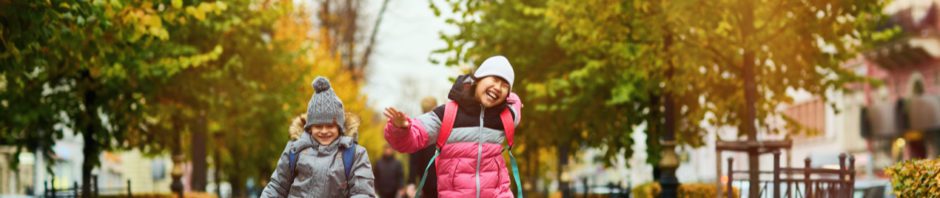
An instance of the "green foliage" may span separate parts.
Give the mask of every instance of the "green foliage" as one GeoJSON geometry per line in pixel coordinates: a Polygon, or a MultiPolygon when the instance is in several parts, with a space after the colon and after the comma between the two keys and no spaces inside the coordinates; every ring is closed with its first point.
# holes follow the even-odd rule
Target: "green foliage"
{"type": "MultiPolygon", "coordinates": [[[[181,10],[199,7],[207,11],[225,10],[225,3],[200,3],[174,9],[149,2],[90,1],[0,1],[0,41],[2,45],[0,56],[0,72],[7,83],[0,97],[4,104],[0,109],[0,143],[17,147],[18,151],[41,148],[50,151],[55,139],[63,137],[63,131],[70,130],[83,135],[87,145],[86,155],[97,156],[101,149],[105,150],[130,146],[127,134],[147,130],[143,122],[143,115],[152,91],[160,87],[159,83],[167,80],[180,71],[201,67],[218,58],[224,49],[216,45],[203,49],[196,48],[183,42],[172,42],[170,35],[187,22],[206,22],[181,10]]],[[[98,160],[92,160],[87,163],[95,166],[98,160]]],[[[46,152],[45,157],[51,157],[51,152],[46,152]]]]}
{"type": "MultiPolygon", "coordinates": [[[[708,113],[714,114],[714,118],[708,119],[709,123],[718,126],[724,125],[739,126],[739,131],[753,133],[743,128],[746,122],[752,122],[742,114],[745,106],[752,105],[756,108],[755,122],[767,132],[779,132],[780,128],[769,127],[771,118],[781,116],[776,108],[793,100],[786,90],[804,90],[826,100],[826,91],[845,91],[845,84],[860,82],[864,79],[841,65],[843,61],[856,57],[858,52],[865,49],[865,44],[875,42],[871,35],[875,33],[874,25],[887,18],[880,13],[885,2],[874,0],[864,1],[855,1],[849,4],[827,1],[802,2],[796,1],[734,1],[678,2],[663,5],[669,10],[673,10],[681,16],[669,21],[684,30],[677,42],[685,43],[688,47],[683,53],[682,63],[694,71],[700,72],[699,83],[709,85],[699,93],[705,98],[708,113]],[[751,104],[744,99],[744,90],[750,89],[742,83],[746,80],[745,68],[753,68],[757,99],[751,104]]],[[[789,128],[788,133],[800,133],[793,128],[789,128]]],[[[798,126],[796,122],[787,126],[798,126]]]]}
{"type": "MultiPolygon", "coordinates": [[[[287,129],[291,119],[305,104],[292,102],[295,97],[304,97],[304,88],[309,88],[309,79],[303,79],[301,74],[311,71],[306,67],[290,64],[293,58],[299,56],[303,51],[287,48],[297,40],[286,41],[273,38],[282,30],[275,27],[277,21],[290,17],[293,7],[288,3],[281,2],[263,3],[263,7],[252,9],[260,2],[247,1],[228,1],[229,6],[218,18],[208,17],[217,22],[210,24],[194,24],[185,32],[180,32],[180,37],[186,39],[188,43],[203,48],[219,45],[227,49],[210,68],[189,70],[166,82],[156,95],[159,107],[148,114],[158,123],[163,123],[154,133],[144,134],[156,140],[144,146],[157,147],[156,151],[165,151],[167,146],[177,145],[173,139],[161,139],[170,134],[177,134],[192,144],[183,143],[179,149],[183,151],[193,150],[196,145],[208,148],[213,164],[220,172],[217,178],[232,183],[244,183],[249,178],[266,179],[274,168],[273,156],[278,156],[287,140],[287,129]],[[207,134],[207,139],[199,140],[196,133],[207,134]]],[[[195,156],[188,152],[184,152],[189,159],[204,158],[208,156],[195,156]]],[[[243,193],[240,186],[233,190],[237,193],[243,193]]],[[[198,16],[200,11],[186,10],[198,16]]]]}
{"type": "MultiPolygon", "coordinates": [[[[845,85],[866,80],[839,64],[881,40],[891,38],[893,34],[874,30],[877,24],[887,19],[880,11],[885,3],[879,0],[854,1],[850,4],[830,1],[642,1],[597,0],[499,1],[458,0],[446,3],[454,15],[445,21],[458,28],[460,32],[441,35],[448,46],[436,52],[447,55],[446,59],[433,61],[448,65],[477,64],[488,56],[500,54],[511,58],[516,72],[516,90],[527,105],[526,118],[520,126],[519,140],[522,145],[549,145],[603,148],[608,162],[618,155],[632,156],[630,133],[640,131],[648,134],[649,163],[658,163],[659,138],[672,128],[678,143],[695,147],[703,145],[703,121],[712,126],[737,126],[741,136],[756,133],[751,122],[765,132],[780,132],[781,128],[771,127],[770,121],[782,116],[776,108],[793,100],[786,90],[802,90],[824,98],[827,91],[845,91],[845,85]],[[744,99],[746,89],[756,94],[752,101],[744,99]],[[668,127],[665,119],[671,116],[678,118],[668,127]],[[753,117],[744,116],[748,106],[753,108],[753,117]],[[746,76],[753,80],[753,86],[745,86],[746,76]],[[675,108],[676,112],[666,112],[668,104],[675,108]],[[746,74],[744,68],[750,68],[753,73],[746,74]]],[[[801,133],[798,123],[789,123],[788,133],[801,133]]],[[[434,5],[432,10],[439,14],[444,6],[434,5]]]]}
{"type": "Polygon", "coordinates": [[[885,169],[886,174],[891,178],[892,188],[896,196],[901,197],[937,197],[940,193],[940,168],[940,160],[909,160],[898,163],[885,169]]]}
{"type": "MultiPolygon", "coordinates": [[[[308,99],[313,93],[310,83],[318,74],[329,77],[349,110],[364,118],[359,129],[365,131],[380,131],[380,123],[365,105],[365,97],[356,91],[363,81],[342,68],[340,54],[332,50],[336,41],[329,35],[315,35],[317,31],[326,32],[326,28],[314,29],[310,14],[301,9],[295,9],[293,1],[262,1],[250,0],[216,1],[163,0],[154,1],[0,1],[0,112],[0,144],[17,146],[18,151],[41,149],[50,151],[55,141],[63,137],[65,130],[81,134],[85,141],[86,169],[91,170],[98,162],[96,158],[101,151],[134,148],[152,155],[168,154],[183,155],[190,160],[211,157],[212,165],[218,170],[217,179],[243,184],[249,178],[268,179],[287,139],[290,119],[305,112],[308,99]],[[195,156],[190,151],[205,146],[208,156],[195,156]]],[[[364,133],[360,137],[371,151],[379,151],[383,142],[379,133],[364,133]]],[[[242,193],[243,185],[233,185],[235,193],[242,193]]],[[[43,152],[48,159],[55,153],[43,152]]]]}
{"type": "MultiPolygon", "coordinates": [[[[104,150],[138,148],[147,153],[162,154],[175,149],[181,155],[195,145],[209,145],[217,166],[221,167],[220,178],[243,182],[247,177],[266,178],[273,168],[272,156],[278,155],[287,139],[287,128],[290,118],[306,106],[306,102],[294,102],[298,98],[308,98],[309,80],[310,65],[293,65],[292,61],[303,54],[306,49],[286,47],[310,38],[303,34],[291,40],[271,40],[278,31],[288,31],[273,27],[276,21],[286,19],[293,10],[292,2],[261,2],[250,0],[226,1],[174,1],[0,1],[0,76],[2,87],[0,94],[0,144],[17,146],[18,151],[41,149],[49,152],[55,141],[63,136],[63,131],[74,131],[85,139],[88,170],[99,162],[95,158],[104,150]],[[208,134],[208,139],[193,139],[195,132],[208,134]]],[[[55,153],[45,152],[47,158],[55,153]]]]}

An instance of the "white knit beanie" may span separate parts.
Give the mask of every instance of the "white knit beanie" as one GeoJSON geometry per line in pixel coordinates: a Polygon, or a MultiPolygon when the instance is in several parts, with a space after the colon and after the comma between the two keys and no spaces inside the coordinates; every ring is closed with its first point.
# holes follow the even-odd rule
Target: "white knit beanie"
{"type": "Polygon", "coordinates": [[[489,76],[494,76],[502,78],[508,82],[511,90],[514,82],[514,71],[511,64],[507,58],[503,56],[494,56],[486,59],[477,69],[473,75],[477,79],[489,76]]]}

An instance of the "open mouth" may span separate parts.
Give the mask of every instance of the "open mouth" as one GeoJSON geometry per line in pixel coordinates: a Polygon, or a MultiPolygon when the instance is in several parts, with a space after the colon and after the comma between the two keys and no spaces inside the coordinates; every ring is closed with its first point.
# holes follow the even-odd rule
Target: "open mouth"
{"type": "Polygon", "coordinates": [[[486,96],[490,98],[490,99],[495,101],[496,100],[498,99],[498,94],[492,89],[490,89],[486,91],[486,96]]]}

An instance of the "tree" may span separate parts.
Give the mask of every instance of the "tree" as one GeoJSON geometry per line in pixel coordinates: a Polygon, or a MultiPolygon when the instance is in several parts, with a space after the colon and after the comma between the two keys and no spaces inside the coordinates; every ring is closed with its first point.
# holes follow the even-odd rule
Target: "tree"
{"type": "MultiPolygon", "coordinates": [[[[495,2],[473,1],[455,1],[446,5],[455,12],[455,17],[446,20],[462,30],[454,35],[441,35],[449,46],[437,52],[452,54],[443,63],[449,65],[458,65],[468,62],[475,65],[484,58],[494,55],[504,55],[510,58],[516,72],[515,90],[527,105],[525,116],[517,134],[520,141],[515,151],[530,165],[523,165],[524,175],[537,175],[539,156],[551,158],[551,152],[545,153],[538,150],[554,149],[559,161],[556,178],[561,178],[561,171],[567,163],[569,155],[573,155],[581,147],[611,147],[605,155],[608,162],[619,154],[632,155],[629,145],[632,140],[629,135],[621,135],[644,120],[643,105],[618,105],[612,99],[617,93],[613,92],[615,85],[622,85],[619,90],[632,95],[638,95],[647,89],[638,85],[638,75],[618,72],[616,67],[606,67],[605,60],[590,59],[589,56],[569,53],[567,43],[558,42],[559,29],[554,28],[555,24],[545,18],[550,2],[540,1],[515,1],[495,2]],[[605,115],[585,119],[584,115],[605,115]],[[620,148],[627,148],[622,154],[620,148]]],[[[442,7],[432,7],[437,14],[442,7]]],[[[561,188],[566,189],[564,181],[561,188]]]]}
{"type": "MultiPolygon", "coordinates": [[[[81,135],[84,141],[82,173],[83,195],[90,196],[90,171],[99,164],[98,156],[102,151],[130,146],[131,141],[126,141],[128,133],[147,130],[143,125],[143,113],[150,95],[160,84],[150,82],[161,82],[183,70],[199,67],[216,58],[221,51],[221,47],[203,52],[180,43],[168,42],[171,25],[203,20],[207,12],[224,9],[224,3],[207,3],[184,7],[179,0],[168,4],[145,2],[103,2],[97,1],[17,2],[3,1],[0,6],[3,11],[0,26],[3,53],[0,57],[5,88],[1,94],[3,102],[3,144],[16,146],[19,153],[24,149],[50,151],[55,140],[67,129],[81,135]]],[[[52,152],[43,152],[45,158],[51,158],[52,152]]]]}
{"type": "Polygon", "coordinates": [[[210,49],[216,46],[226,49],[216,60],[209,62],[209,66],[185,71],[168,80],[157,91],[153,111],[148,112],[155,129],[141,135],[154,140],[147,140],[143,148],[152,147],[163,148],[152,150],[160,154],[168,150],[174,157],[187,159],[193,164],[192,189],[196,191],[204,191],[207,183],[208,155],[213,154],[214,164],[217,168],[217,179],[226,178],[233,184],[233,192],[240,196],[247,178],[256,178],[264,168],[271,169],[264,161],[265,157],[278,155],[286,138],[282,135],[271,131],[285,131],[291,115],[286,110],[288,99],[299,94],[293,87],[303,83],[300,74],[310,70],[288,64],[291,57],[298,56],[297,52],[287,51],[284,46],[289,44],[270,39],[275,31],[275,21],[291,13],[291,3],[283,1],[261,2],[245,0],[241,1],[228,1],[226,9],[208,17],[213,23],[189,23],[180,31],[171,33],[171,38],[200,49],[210,49]],[[237,151],[234,160],[221,157],[224,151],[237,151]],[[236,143],[224,144],[226,138],[236,143]],[[237,170],[229,169],[230,161],[237,170]]]}
{"type": "MultiPolygon", "coordinates": [[[[248,178],[268,178],[288,137],[287,129],[291,119],[305,111],[312,89],[309,82],[317,75],[329,76],[347,108],[363,117],[362,131],[378,131],[381,126],[372,113],[365,108],[365,96],[357,92],[363,80],[355,77],[352,69],[342,67],[341,54],[336,45],[341,42],[329,35],[330,28],[316,29],[305,10],[295,9],[292,1],[260,1],[248,0],[213,2],[171,0],[152,2],[90,2],[82,1],[42,2],[0,2],[0,38],[2,42],[0,92],[3,113],[0,122],[0,143],[17,146],[19,150],[49,150],[66,129],[82,134],[86,143],[83,170],[83,184],[89,184],[89,175],[98,162],[99,153],[104,150],[137,148],[149,154],[164,154],[168,151],[176,158],[185,156],[194,163],[194,190],[204,189],[207,156],[211,154],[218,182],[223,178],[232,183],[236,194],[243,195],[243,185],[248,178]]],[[[363,133],[364,146],[376,152],[382,147],[379,133],[363,133]]],[[[43,152],[48,159],[54,153],[43,152]]],[[[363,70],[365,64],[355,67],[363,70]]]]}
{"type": "MultiPolygon", "coordinates": [[[[233,42],[225,45],[240,46],[228,59],[223,53],[221,60],[227,60],[221,70],[220,78],[213,80],[213,98],[210,107],[209,132],[213,138],[214,155],[221,177],[233,184],[244,184],[248,178],[260,178],[259,187],[263,186],[274,170],[278,157],[288,139],[287,127],[292,118],[306,113],[307,103],[313,94],[311,83],[316,76],[325,76],[330,79],[332,87],[343,102],[346,111],[361,117],[359,143],[370,151],[380,152],[384,141],[379,131],[383,125],[366,105],[366,96],[358,91],[365,79],[355,77],[356,73],[344,66],[341,51],[332,51],[339,41],[330,34],[331,28],[313,24],[308,5],[295,5],[290,1],[280,1],[269,5],[273,10],[269,18],[253,23],[257,27],[246,27],[236,32],[251,35],[243,38],[260,38],[269,37],[270,41],[233,42]],[[237,79],[236,83],[227,79],[237,79]]],[[[245,18],[266,18],[243,11],[245,18]]],[[[380,157],[379,153],[372,153],[372,158],[380,157]]],[[[238,186],[235,192],[244,193],[238,186]]]]}
{"type": "MultiPolygon", "coordinates": [[[[673,12],[680,16],[669,22],[683,29],[679,42],[686,42],[693,50],[684,50],[682,63],[703,72],[700,83],[708,85],[701,93],[714,117],[707,120],[715,126],[728,125],[737,126],[740,135],[751,141],[757,141],[758,127],[765,127],[765,132],[777,133],[779,129],[768,127],[770,118],[782,116],[774,109],[782,104],[793,102],[786,90],[803,90],[826,99],[826,91],[845,91],[847,83],[862,82],[864,78],[841,66],[842,62],[856,56],[865,43],[876,42],[874,25],[885,18],[881,13],[884,2],[875,0],[850,2],[834,1],[722,1],[664,4],[665,9],[673,12]]],[[[748,154],[751,186],[749,195],[758,195],[758,153],[753,152],[748,154]]],[[[792,122],[789,126],[800,126],[792,122]]]]}
{"type": "Polygon", "coordinates": [[[362,1],[354,0],[319,0],[318,8],[316,15],[321,29],[326,30],[323,35],[333,39],[333,42],[328,46],[330,51],[339,54],[342,66],[347,71],[353,73],[353,79],[360,81],[365,77],[365,72],[371,58],[376,41],[376,37],[389,0],[384,0],[378,13],[371,29],[365,29],[362,26],[362,19],[367,17],[363,12],[362,1]],[[370,34],[366,35],[364,30],[371,30],[370,34]]]}
{"type": "MultiPolygon", "coordinates": [[[[843,91],[843,85],[865,79],[839,66],[841,62],[856,55],[867,43],[874,42],[874,24],[885,19],[880,12],[883,1],[736,1],[732,0],[697,2],[593,0],[589,1],[484,1],[464,0],[447,3],[456,16],[447,20],[462,31],[452,35],[442,34],[449,47],[439,51],[451,55],[444,63],[450,65],[472,62],[497,53],[509,56],[517,72],[517,85],[526,86],[520,95],[530,107],[520,129],[524,145],[600,146],[607,149],[606,160],[622,151],[629,159],[631,141],[628,134],[642,125],[649,137],[651,162],[658,160],[656,137],[674,135],[679,144],[702,145],[700,121],[706,120],[713,126],[738,126],[741,135],[754,140],[759,125],[769,132],[778,132],[779,128],[769,128],[768,119],[781,116],[774,108],[793,100],[786,93],[787,89],[805,91],[825,97],[824,91],[843,91]],[[531,141],[523,135],[537,132],[541,138],[531,141]],[[582,115],[601,115],[586,118],[582,115]]],[[[798,123],[791,123],[790,132],[798,132],[798,123]]],[[[756,170],[757,158],[751,157],[751,169],[756,170]]],[[[436,13],[440,13],[440,7],[431,7],[436,13]]]]}

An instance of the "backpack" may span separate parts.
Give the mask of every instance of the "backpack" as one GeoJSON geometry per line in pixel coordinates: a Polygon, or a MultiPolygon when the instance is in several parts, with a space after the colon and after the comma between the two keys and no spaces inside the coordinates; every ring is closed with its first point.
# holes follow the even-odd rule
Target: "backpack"
{"type": "MultiPolygon", "coordinates": [[[[357,146],[357,144],[354,140],[349,147],[342,149],[342,158],[344,167],[344,171],[347,183],[344,184],[344,188],[348,187],[350,182],[350,171],[351,171],[355,155],[355,151],[357,146]]],[[[291,187],[294,181],[296,170],[295,172],[296,165],[299,159],[300,153],[310,147],[305,147],[297,151],[289,151],[288,156],[289,160],[290,180],[289,184],[287,188],[287,194],[289,194],[291,187]]]]}
{"type": "MultiPolygon", "coordinates": [[[[440,151],[446,143],[453,128],[458,108],[458,104],[453,101],[449,101],[445,106],[445,110],[444,117],[436,144],[437,148],[433,156],[425,169],[417,189],[423,189],[428,172],[429,169],[437,158],[440,153],[440,151]]],[[[511,150],[514,144],[514,133],[515,125],[509,108],[507,108],[500,113],[500,119],[503,125],[505,135],[506,135],[508,146],[508,150],[513,177],[515,181],[519,198],[523,198],[522,186],[518,168],[517,161],[511,150]]],[[[415,195],[415,198],[420,198],[422,190],[418,190],[415,195]]]]}

